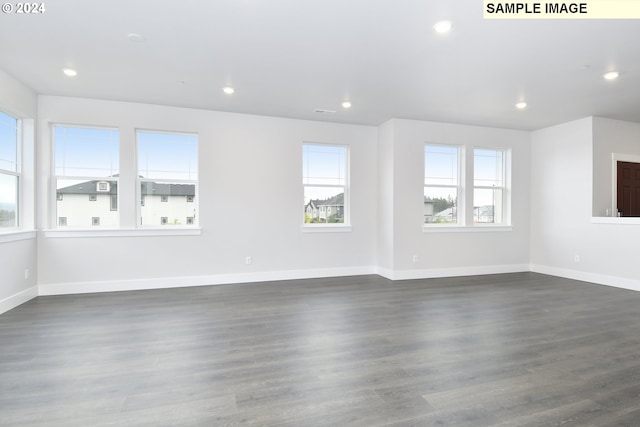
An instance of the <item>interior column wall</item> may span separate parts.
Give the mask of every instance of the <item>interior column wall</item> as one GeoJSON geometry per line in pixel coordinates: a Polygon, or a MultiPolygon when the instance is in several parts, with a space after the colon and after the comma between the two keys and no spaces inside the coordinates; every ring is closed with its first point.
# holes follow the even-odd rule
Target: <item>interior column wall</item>
{"type": "Polygon", "coordinates": [[[392,196],[384,195],[380,198],[381,203],[392,203],[393,269],[391,276],[397,279],[493,273],[528,270],[529,254],[529,132],[453,124],[398,119],[394,119],[384,125],[380,140],[390,148],[384,149],[393,160],[383,160],[381,147],[380,161],[392,166],[392,196]],[[512,225],[509,231],[479,231],[470,227],[437,232],[423,232],[424,143],[463,145],[470,151],[475,147],[500,147],[512,150],[512,225]]]}

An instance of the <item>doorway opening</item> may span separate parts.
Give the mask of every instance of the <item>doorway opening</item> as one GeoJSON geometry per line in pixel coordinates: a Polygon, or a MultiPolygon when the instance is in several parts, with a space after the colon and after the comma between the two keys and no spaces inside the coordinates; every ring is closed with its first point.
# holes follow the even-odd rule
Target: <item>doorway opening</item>
{"type": "Polygon", "coordinates": [[[640,217],[640,163],[621,161],[617,161],[617,181],[616,185],[617,189],[617,208],[619,216],[624,217],[640,217]]]}

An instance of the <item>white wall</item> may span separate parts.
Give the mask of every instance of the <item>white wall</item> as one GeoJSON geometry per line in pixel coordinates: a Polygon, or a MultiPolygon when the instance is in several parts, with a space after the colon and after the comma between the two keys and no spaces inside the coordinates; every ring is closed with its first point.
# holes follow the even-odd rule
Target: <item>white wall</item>
{"type": "MultiPolygon", "coordinates": [[[[377,128],[130,103],[34,95],[29,89],[0,71],[1,109],[27,119],[38,115],[37,153],[38,157],[37,227],[45,231],[54,225],[50,207],[56,198],[51,192],[51,123],[119,127],[121,138],[121,182],[135,181],[135,132],[137,128],[198,133],[200,142],[199,218],[202,229],[201,235],[93,237],[69,238],[41,232],[38,242],[32,238],[0,243],[0,313],[33,296],[38,283],[43,294],[209,284],[379,272],[395,279],[531,270],[639,290],[640,271],[632,243],[640,237],[640,225],[592,223],[594,166],[601,173],[593,156],[613,149],[607,142],[638,140],[640,125],[597,118],[589,118],[533,132],[527,132],[453,124],[393,119],[377,128]],[[422,229],[423,146],[424,142],[504,147],[512,149],[512,227],[510,231],[425,233],[422,229]],[[301,145],[303,141],[345,144],[351,147],[351,233],[302,233],[301,145]],[[252,256],[253,264],[245,265],[245,256],[252,256]],[[30,269],[30,278],[24,279],[24,269],[30,269]]],[[[136,213],[135,187],[119,186],[121,226],[135,228],[136,213]]],[[[24,180],[33,184],[33,178],[27,173],[24,180]]]]}
{"type": "Polygon", "coordinates": [[[463,125],[394,119],[385,125],[380,152],[380,162],[392,168],[392,195],[388,190],[380,195],[379,204],[384,205],[390,203],[393,207],[392,221],[393,225],[393,269],[391,277],[396,278],[432,277],[528,270],[529,259],[529,132],[463,125]],[[423,232],[423,218],[424,144],[428,142],[433,143],[488,147],[510,148],[512,152],[512,229],[508,231],[423,232]],[[418,258],[417,262],[412,262],[415,254],[418,258]],[[387,160],[381,159],[384,152],[387,160]]]}
{"type": "MultiPolygon", "coordinates": [[[[593,147],[594,129],[604,122],[599,119],[587,118],[534,132],[532,136],[532,184],[531,199],[532,213],[531,236],[531,255],[532,271],[640,290],[640,265],[638,261],[637,241],[640,237],[640,225],[592,223],[593,147]]],[[[598,138],[601,142],[611,138],[617,138],[619,130],[627,128],[626,124],[621,123],[622,127],[599,127],[598,138]]]]}
{"type": "MultiPolygon", "coordinates": [[[[17,235],[0,235],[0,313],[8,310],[37,295],[36,246],[35,233],[17,235]],[[25,278],[25,269],[29,269],[29,277],[25,278]]],[[[26,128],[23,146],[23,157],[26,161],[23,171],[21,186],[22,190],[22,227],[26,230],[33,230],[33,212],[34,208],[33,193],[33,121],[36,115],[36,95],[29,89],[0,69],[0,110],[22,119],[26,128]]]]}
{"type": "Polygon", "coordinates": [[[640,124],[602,118],[594,117],[593,122],[593,216],[606,216],[606,210],[610,208],[610,216],[613,216],[614,207],[612,203],[613,188],[612,173],[612,153],[625,154],[640,157],[640,124]]]}
{"type": "MultiPolygon", "coordinates": [[[[151,236],[78,238],[44,237],[39,241],[39,275],[42,292],[47,293],[170,286],[375,272],[376,257],[377,131],[374,127],[315,122],[139,104],[57,97],[41,96],[39,100],[39,137],[38,141],[41,181],[46,183],[51,169],[50,124],[55,123],[119,127],[121,140],[120,210],[122,227],[134,227],[135,213],[128,211],[123,200],[135,198],[135,190],[123,184],[135,177],[135,128],[198,133],[199,137],[199,201],[201,236],[151,236]],[[303,196],[301,181],[302,141],[348,144],[351,150],[351,212],[352,229],[351,233],[305,233],[301,232],[303,196]],[[253,263],[245,266],[245,256],[251,256],[253,263]]],[[[46,208],[53,201],[44,184],[37,199],[44,213],[38,218],[40,227],[47,230],[52,224],[46,208]]]]}
{"type": "Polygon", "coordinates": [[[394,266],[394,208],[394,154],[393,150],[394,144],[394,121],[389,121],[378,127],[378,218],[377,231],[378,242],[377,265],[380,273],[388,277],[392,277],[394,266]]]}

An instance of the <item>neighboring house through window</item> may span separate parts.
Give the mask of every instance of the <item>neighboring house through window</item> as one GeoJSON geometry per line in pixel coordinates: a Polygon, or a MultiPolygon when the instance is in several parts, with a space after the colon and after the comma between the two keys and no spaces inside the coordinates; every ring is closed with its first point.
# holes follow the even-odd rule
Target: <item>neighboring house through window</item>
{"type": "Polygon", "coordinates": [[[320,224],[348,224],[349,189],[348,184],[348,147],[339,145],[316,144],[306,143],[303,146],[303,153],[304,221],[305,225],[320,224]]]}
{"type": "Polygon", "coordinates": [[[140,225],[145,226],[170,225],[195,225],[197,216],[197,203],[193,203],[196,198],[198,178],[198,136],[193,134],[160,132],[138,130],[137,135],[138,175],[138,187],[140,191],[140,225]],[[185,218],[192,218],[190,222],[185,218]]]}
{"type": "Polygon", "coordinates": [[[118,210],[113,208],[118,196],[119,164],[119,133],[118,129],[54,125],[53,130],[55,183],[56,193],[56,204],[55,215],[58,219],[54,222],[60,226],[77,227],[103,226],[114,227],[119,226],[118,210]]]}

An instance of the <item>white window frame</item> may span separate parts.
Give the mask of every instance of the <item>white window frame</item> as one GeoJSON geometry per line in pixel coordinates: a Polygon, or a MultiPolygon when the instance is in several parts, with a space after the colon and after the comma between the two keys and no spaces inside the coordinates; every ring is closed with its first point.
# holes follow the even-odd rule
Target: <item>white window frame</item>
{"type": "MultiPolygon", "coordinates": [[[[423,232],[427,233],[436,232],[493,232],[512,231],[511,213],[512,195],[511,185],[512,171],[512,149],[504,146],[461,144],[451,144],[427,142],[423,146],[441,146],[458,147],[458,172],[457,223],[423,224],[423,232]],[[498,150],[503,151],[503,172],[504,176],[503,197],[503,222],[498,224],[490,223],[482,223],[474,224],[473,220],[474,216],[474,189],[479,187],[474,187],[474,153],[475,149],[498,150]]],[[[439,187],[436,185],[428,185],[424,184],[425,173],[423,173],[423,193],[420,197],[424,198],[424,187],[439,187]]],[[[424,163],[422,172],[426,172],[424,163]]],[[[423,162],[424,160],[424,147],[423,149],[423,162]]]]}
{"type": "Polygon", "coordinates": [[[465,180],[465,147],[462,145],[435,143],[428,142],[424,144],[422,156],[423,162],[423,175],[422,179],[423,183],[423,192],[422,197],[424,201],[424,188],[445,188],[456,189],[456,223],[424,223],[424,219],[422,220],[424,229],[429,229],[459,227],[464,227],[466,222],[465,207],[465,188],[464,184],[465,180]],[[457,149],[457,168],[456,185],[436,184],[426,184],[426,165],[424,162],[427,147],[444,147],[457,149]]]}
{"type": "MultiPolygon", "coordinates": [[[[136,196],[137,200],[136,205],[136,227],[139,229],[182,229],[195,229],[199,228],[199,199],[198,195],[199,187],[199,168],[197,164],[197,169],[196,178],[188,180],[182,179],[142,178],[139,168],[137,156],[139,151],[138,140],[138,133],[148,133],[170,135],[187,135],[196,137],[196,161],[199,165],[199,154],[200,138],[197,132],[184,132],[156,130],[151,129],[137,128],[135,131],[136,169],[136,196]],[[162,218],[160,224],[156,225],[151,224],[147,225],[142,225],[142,209],[146,203],[143,197],[142,190],[142,183],[151,183],[155,182],[164,183],[194,185],[194,199],[193,203],[194,209],[194,219],[192,224],[177,225],[171,225],[167,218],[166,224],[162,224],[162,218]]],[[[169,195],[167,201],[162,203],[169,203],[169,195]]]]}
{"type": "MultiPolygon", "coordinates": [[[[73,125],[61,123],[54,123],[50,125],[51,131],[51,167],[53,179],[51,180],[50,199],[50,216],[49,220],[50,228],[55,229],[59,228],[58,212],[57,205],[58,200],[57,191],[57,183],[59,179],[65,179],[87,181],[113,181],[118,187],[117,197],[120,198],[120,176],[105,177],[73,175],[57,175],[56,162],[55,164],[56,152],[55,130],[57,127],[64,128],[87,129],[107,130],[120,132],[119,127],[111,126],[73,125]]],[[[91,225],[87,227],[75,226],[64,226],[64,230],[93,230],[95,226],[91,225]]],[[[118,226],[98,226],[102,229],[109,230],[115,230],[120,229],[122,221],[120,217],[120,212],[118,212],[118,226]]],[[[118,153],[121,149],[120,137],[118,143],[118,153]]],[[[120,165],[118,164],[118,171],[120,171],[120,165]]],[[[120,199],[117,204],[120,205],[120,199]]],[[[118,163],[120,162],[118,155],[118,163]]],[[[91,222],[93,225],[93,218],[91,222]]]]}
{"type": "MultiPolygon", "coordinates": [[[[46,197],[49,204],[47,212],[47,220],[48,228],[42,231],[45,238],[85,238],[147,236],[192,236],[201,235],[201,228],[196,224],[189,226],[171,226],[151,225],[143,227],[139,227],[140,209],[145,205],[140,206],[143,202],[140,197],[140,182],[136,179],[138,166],[135,157],[137,153],[137,144],[130,144],[126,143],[127,133],[135,136],[136,130],[159,133],[198,134],[188,131],[168,132],[108,124],[89,124],[85,125],[81,123],[69,124],[63,122],[49,123],[48,130],[51,149],[49,159],[51,167],[50,178],[47,185],[49,191],[46,197]],[[104,225],[99,227],[85,226],[81,227],[67,226],[60,226],[58,222],[56,201],[56,184],[54,126],[83,128],[84,129],[111,129],[118,130],[120,135],[118,148],[120,152],[119,159],[134,157],[134,161],[119,162],[119,168],[120,175],[117,180],[110,178],[106,181],[115,181],[118,187],[117,213],[119,220],[119,227],[112,227],[104,225]]],[[[13,233],[25,234],[19,239],[34,238],[36,232],[28,232],[21,231],[13,233]]],[[[28,137],[24,143],[28,145],[33,132],[32,127],[24,127],[28,137]]],[[[0,242],[18,240],[10,237],[3,239],[0,234],[0,242]]],[[[71,179],[80,179],[93,180],[94,177],[75,177],[71,179]]],[[[32,165],[27,163],[26,173],[32,171],[32,165]]],[[[198,200],[194,200],[192,206],[198,209],[198,200]]],[[[25,120],[32,125],[33,119],[25,120]]],[[[27,209],[31,209],[32,205],[27,205],[27,209]]],[[[26,224],[31,219],[27,216],[26,224]]],[[[98,181],[105,181],[103,177],[98,181]]]]}
{"type": "Polygon", "coordinates": [[[0,167],[0,174],[16,177],[16,202],[15,223],[15,227],[0,228],[0,233],[10,233],[22,230],[23,214],[23,197],[24,193],[23,188],[23,178],[22,171],[23,167],[22,163],[23,151],[23,124],[21,119],[7,112],[0,110],[5,115],[10,117],[16,121],[16,138],[15,142],[16,158],[16,170],[13,171],[0,167]]]}
{"type": "Polygon", "coordinates": [[[302,145],[302,153],[301,160],[304,161],[304,146],[318,146],[335,147],[344,149],[345,161],[345,168],[344,185],[330,184],[305,184],[303,176],[301,180],[302,186],[302,195],[301,200],[304,200],[305,188],[335,188],[343,190],[344,208],[344,223],[305,223],[305,203],[302,207],[301,212],[302,232],[351,232],[351,226],[350,186],[350,146],[343,144],[322,143],[318,142],[305,141],[302,145]]]}
{"type": "MultiPolygon", "coordinates": [[[[511,149],[502,147],[482,146],[473,146],[473,167],[474,165],[473,175],[471,179],[472,188],[471,197],[473,200],[476,189],[487,189],[491,190],[497,188],[502,189],[502,221],[498,223],[474,223],[472,211],[472,224],[476,227],[488,227],[511,226],[511,174],[510,170],[511,160],[511,149]],[[475,186],[475,150],[499,151],[502,152],[502,181],[503,185],[499,187],[491,186],[475,186]]],[[[472,210],[475,209],[475,203],[471,202],[472,210]]],[[[495,216],[495,205],[494,207],[494,218],[495,216]]]]}

